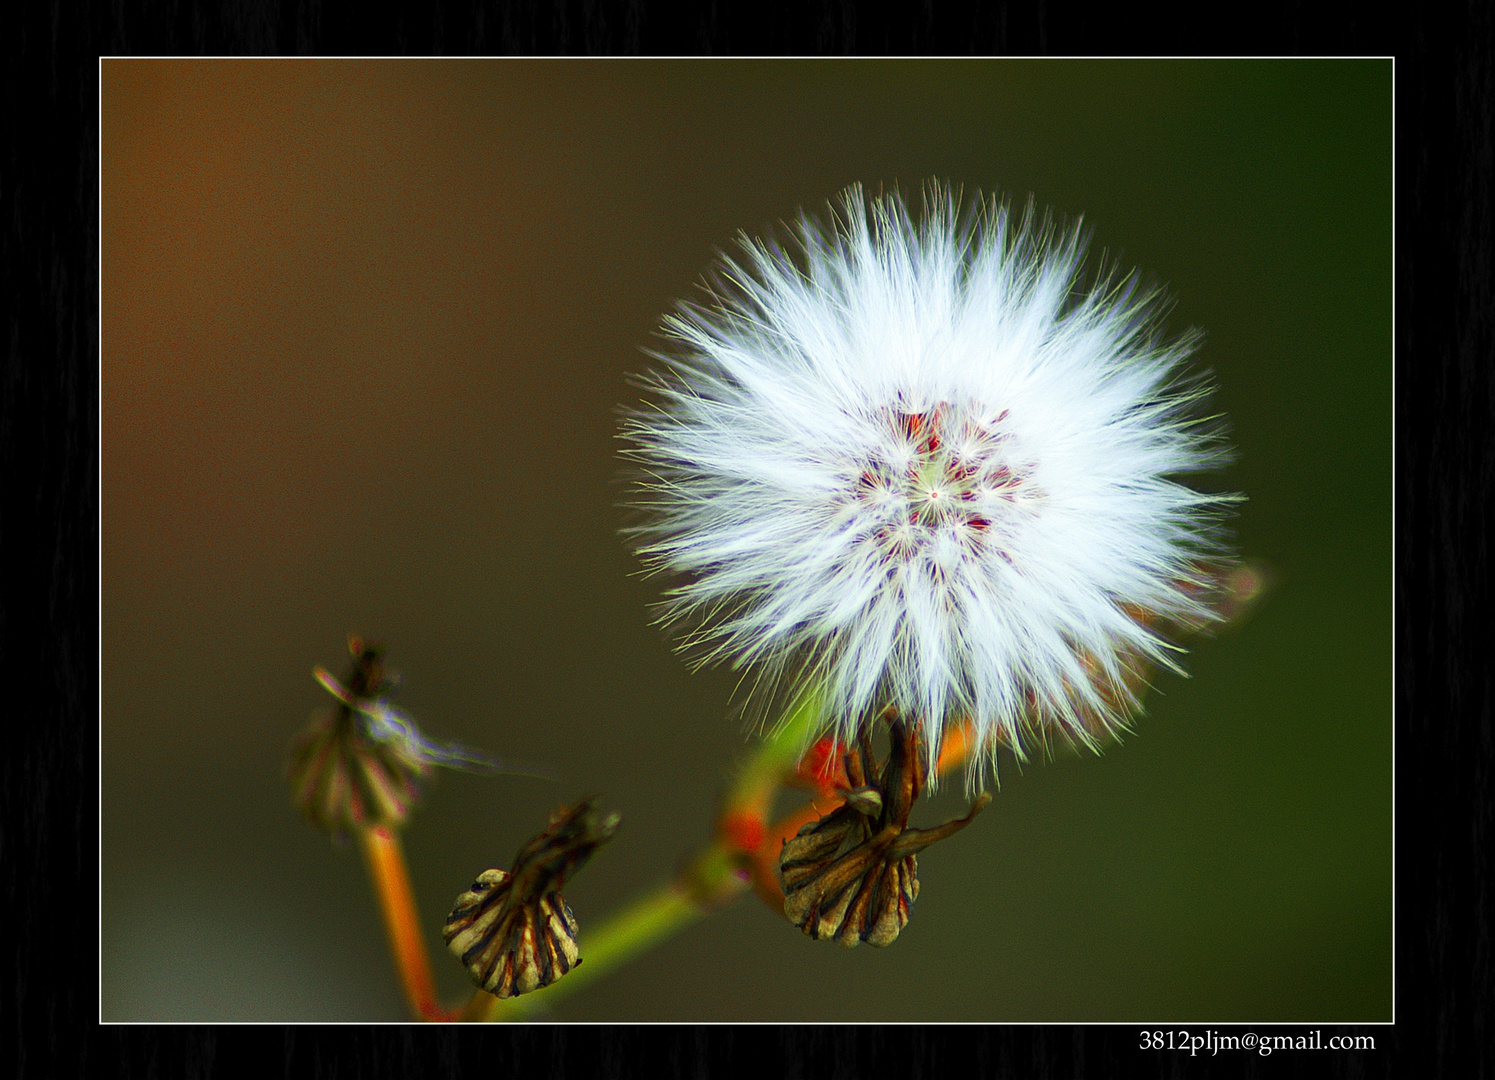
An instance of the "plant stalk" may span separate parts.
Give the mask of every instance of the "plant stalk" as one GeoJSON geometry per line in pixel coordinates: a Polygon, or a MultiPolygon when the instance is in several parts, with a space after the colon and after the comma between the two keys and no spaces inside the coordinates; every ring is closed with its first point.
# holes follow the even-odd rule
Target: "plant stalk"
{"type": "Polygon", "coordinates": [[[417,1019],[429,1021],[446,1021],[454,1018],[438,1003],[428,954],[399,837],[393,829],[380,825],[357,829],[359,845],[366,859],[383,915],[392,951],[409,1007],[417,1019]]]}

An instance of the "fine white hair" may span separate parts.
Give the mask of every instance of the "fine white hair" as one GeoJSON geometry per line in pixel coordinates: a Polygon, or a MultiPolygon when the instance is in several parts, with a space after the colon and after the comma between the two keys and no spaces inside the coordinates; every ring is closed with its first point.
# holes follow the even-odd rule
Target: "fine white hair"
{"type": "Polygon", "coordinates": [[[702,662],[725,660],[753,672],[765,698],[818,693],[830,728],[844,741],[887,706],[921,724],[932,768],[947,723],[971,720],[980,756],[993,763],[999,742],[1021,756],[1052,733],[1092,746],[1126,722],[1147,666],[1174,663],[1156,624],[1207,622],[1201,562],[1219,553],[1220,514],[1232,497],[1196,492],[1171,478],[1222,464],[1227,456],[1215,422],[1195,415],[1207,386],[1181,368],[1200,336],[1161,337],[1162,295],[1112,271],[1081,281],[1085,244],[1080,228],[1060,229],[1029,207],[1018,219],[996,200],[977,200],[963,213],[958,193],[931,184],[917,222],[896,193],[865,200],[859,185],[845,190],[825,223],[801,216],[785,245],[741,235],[737,257],[724,257],[701,303],[684,303],[663,324],[675,347],[653,355],[665,366],[643,379],[652,399],[624,421],[630,456],[644,468],[641,523],[632,529],[647,567],[678,576],[662,613],[702,662]]]}

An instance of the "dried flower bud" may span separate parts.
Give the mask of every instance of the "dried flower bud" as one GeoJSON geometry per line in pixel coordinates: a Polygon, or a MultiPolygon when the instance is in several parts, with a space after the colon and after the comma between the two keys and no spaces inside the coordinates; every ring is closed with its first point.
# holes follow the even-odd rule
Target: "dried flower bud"
{"type": "Polygon", "coordinates": [[[366,826],[402,824],[419,795],[419,783],[431,772],[431,764],[408,741],[372,739],[363,721],[360,705],[378,701],[389,684],[379,646],[367,646],[355,636],[348,640],[354,666],[344,685],[320,669],[315,670],[318,680],[339,700],[336,706],[319,714],[292,744],[289,771],[295,804],[320,828],[339,833],[366,826]]]}
{"type": "Polygon", "coordinates": [[[456,743],[437,743],[421,733],[411,718],[386,700],[396,681],[384,666],[382,649],[351,635],[348,647],[354,662],[349,677],[341,682],[319,666],[313,676],[338,701],[335,707],[318,715],[292,744],[289,770],[295,803],[318,826],[337,833],[374,825],[399,826],[419,797],[420,785],[437,766],[479,773],[547,776],[547,772],[528,765],[507,763],[456,743]]]}
{"type": "Polygon", "coordinates": [[[581,963],[575,916],[558,891],[565,882],[618,827],[620,816],[615,812],[601,817],[589,798],[552,814],[549,828],[523,846],[509,872],[491,868],[480,875],[469,891],[460,895],[443,929],[443,937],[479,987],[499,998],[513,997],[547,986],[581,963]]]}
{"type": "Polygon", "coordinates": [[[850,949],[864,940],[876,946],[887,946],[899,935],[919,890],[915,853],[965,827],[991,800],[983,793],[966,816],[926,830],[907,827],[908,817],[921,789],[924,772],[918,726],[906,724],[890,712],[892,748],[878,779],[869,781],[874,765],[869,729],[863,728],[858,746],[844,756],[848,786],[843,807],[805,827],[782,847],[779,865],[786,916],[812,938],[833,940],[850,949]]]}

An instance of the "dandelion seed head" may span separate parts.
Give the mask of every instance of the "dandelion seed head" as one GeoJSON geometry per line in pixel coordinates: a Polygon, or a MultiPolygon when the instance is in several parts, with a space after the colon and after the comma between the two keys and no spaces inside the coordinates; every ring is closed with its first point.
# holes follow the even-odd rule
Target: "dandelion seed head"
{"type": "Polygon", "coordinates": [[[866,201],[857,186],[846,190],[826,223],[801,217],[788,246],[742,236],[737,256],[724,258],[703,302],[682,304],[664,323],[673,348],[654,354],[665,365],[643,381],[654,399],[624,423],[631,456],[646,472],[636,539],[648,567],[677,576],[663,611],[701,662],[722,661],[754,669],[765,695],[819,689],[839,737],[849,744],[866,719],[888,705],[921,724],[934,761],[946,723],[969,719],[988,758],[1000,742],[1021,755],[1053,734],[1093,746],[1135,710],[1138,675],[1148,664],[1173,664],[1159,622],[1203,623],[1212,617],[1199,589],[1199,561],[1220,551],[1219,520],[1231,498],[1195,492],[1175,477],[1220,465],[1227,455],[1216,428],[1196,415],[1206,386],[1182,368],[1199,336],[1163,339],[1160,296],[1111,271],[1083,284],[1084,244],[1078,228],[1061,231],[1030,208],[1017,220],[1003,204],[979,200],[963,214],[957,194],[931,185],[917,222],[896,193],[866,201]]]}

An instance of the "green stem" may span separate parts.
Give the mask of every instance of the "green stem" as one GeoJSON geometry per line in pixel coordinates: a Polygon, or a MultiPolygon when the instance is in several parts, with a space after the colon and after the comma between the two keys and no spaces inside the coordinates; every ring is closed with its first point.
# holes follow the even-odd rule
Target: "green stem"
{"type": "Polygon", "coordinates": [[[726,801],[727,808],[749,805],[759,799],[771,799],[786,774],[792,772],[814,736],[823,715],[823,699],[818,693],[810,692],[800,698],[770,732],[739,772],[726,801]]]}
{"type": "MultiPolygon", "coordinates": [[[[521,997],[497,999],[480,990],[463,1014],[466,1019],[501,1021],[524,1020],[639,955],[748,890],[748,879],[743,868],[743,854],[715,840],[694,857],[679,878],[641,897],[582,939],[583,962],[556,983],[521,997]]],[[[740,771],[726,799],[726,809],[755,806],[765,811],[786,773],[792,771],[813,735],[821,716],[821,698],[814,693],[801,698],[767,736],[740,771]]]]}
{"type": "Polygon", "coordinates": [[[592,935],[583,939],[583,962],[557,982],[521,997],[498,999],[486,994],[479,995],[487,1000],[486,1009],[481,1011],[479,1018],[488,1021],[514,1021],[527,1019],[669,937],[706,914],[706,908],[694,902],[672,883],[638,899],[592,935]]]}

